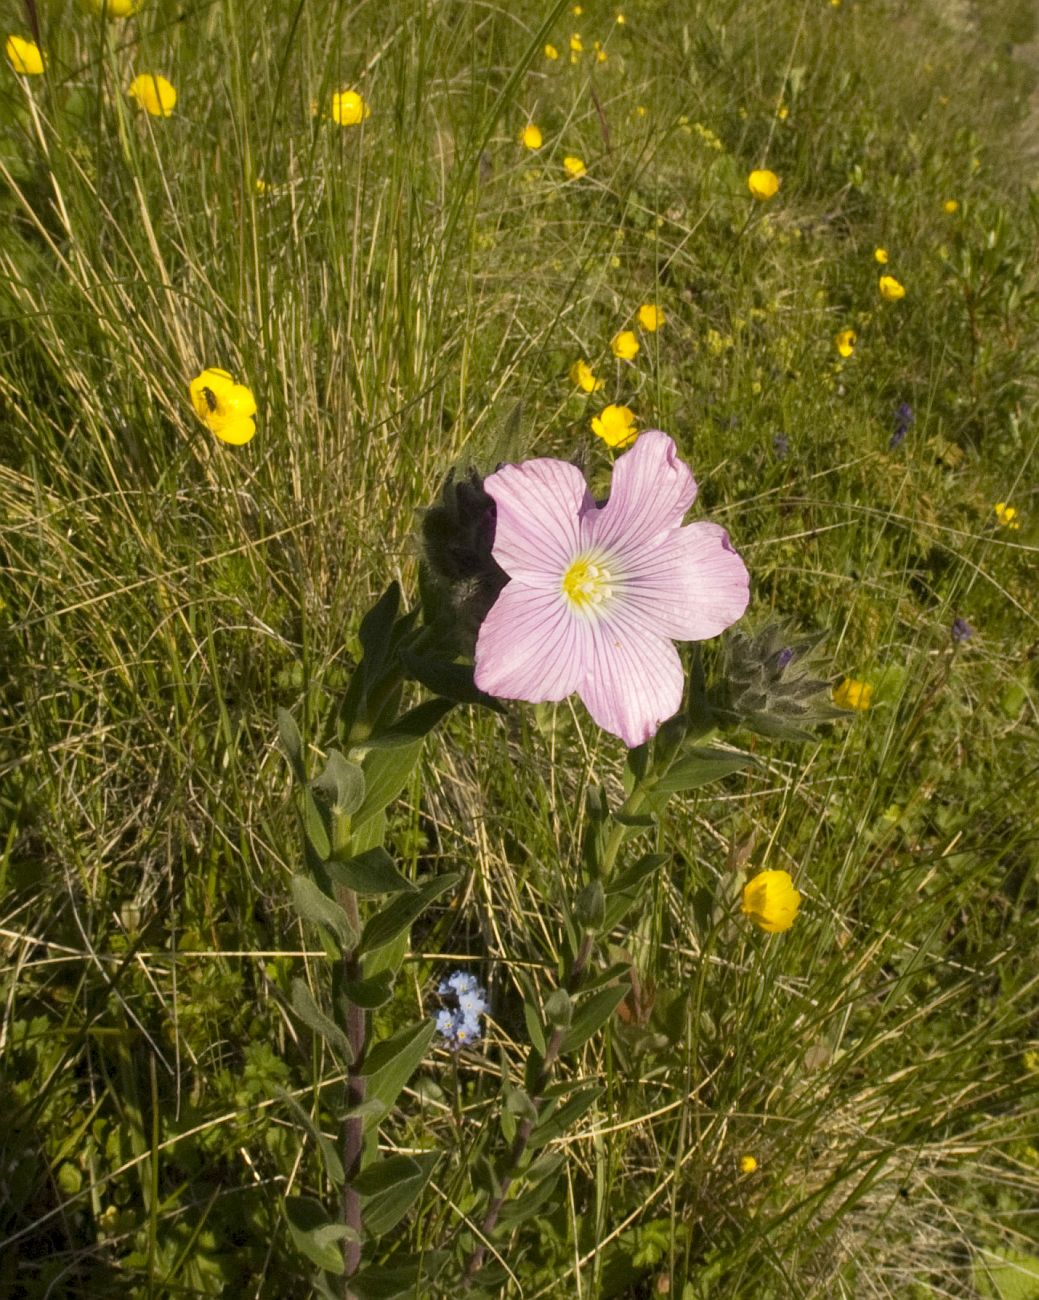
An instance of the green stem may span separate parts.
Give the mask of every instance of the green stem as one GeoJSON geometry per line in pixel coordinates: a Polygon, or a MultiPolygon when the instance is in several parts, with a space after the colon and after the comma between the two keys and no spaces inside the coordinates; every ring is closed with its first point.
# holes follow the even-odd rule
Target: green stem
{"type": "MultiPolygon", "coordinates": [[[[495,1227],[538,1119],[537,1113],[533,1117],[526,1117],[519,1123],[498,1192],[491,1200],[480,1226],[481,1237],[486,1238],[495,1227]]],[[[550,1082],[552,1071],[560,1053],[566,1030],[564,1026],[556,1026],[546,1046],[546,1053],[535,1083],[531,1100],[537,1112],[544,1092],[550,1082]]],[[[568,992],[572,994],[577,990],[594,948],[595,933],[586,932],[570,970],[566,985],[568,992]]],[[[486,1244],[482,1239],[473,1250],[466,1267],[466,1276],[472,1278],[482,1266],[486,1252],[486,1244]]]]}

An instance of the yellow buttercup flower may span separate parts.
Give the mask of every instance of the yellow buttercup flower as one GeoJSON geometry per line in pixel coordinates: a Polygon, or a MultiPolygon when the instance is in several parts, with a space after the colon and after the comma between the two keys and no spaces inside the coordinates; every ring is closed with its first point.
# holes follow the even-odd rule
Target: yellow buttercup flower
{"type": "Polygon", "coordinates": [[[139,7],[142,0],[86,0],[87,5],[93,12],[109,17],[121,18],[131,16],[139,7]]]}
{"type": "Polygon", "coordinates": [[[1020,528],[1020,523],[1017,519],[1018,512],[1016,508],[1007,504],[1006,502],[1000,502],[995,504],[994,511],[999,524],[1012,530],[1016,530],[1020,528]]]}
{"type": "Polygon", "coordinates": [[[615,335],[611,342],[611,349],[616,357],[622,360],[629,361],[633,359],[640,349],[640,345],[634,331],[626,330],[615,335]]]}
{"type": "Polygon", "coordinates": [[[5,45],[5,54],[12,69],[16,74],[26,76],[42,75],[44,68],[44,57],[36,43],[13,34],[7,37],[5,45]]]}
{"type": "Polygon", "coordinates": [[[331,116],[333,121],[342,126],[351,126],[358,125],[370,116],[371,110],[369,106],[357,91],[350,89],[342,89],[332,95],[331,116]]]}
{"type": "Polygon", "coordinates": [[[943,209],[946,214],[950,215],[954,215],[959,211],[960,205],[958,201],[954,199],[948,199],[943,204],[943,209]]]}
{"type": "Polygon", "coordinates": [[[766,869],[747,882],[742,892],[741,911],[760,928],[770,933],[781,933],[793,926],[801,901],[801,896],[787,871],[766,869]]]}
{"type": "Polygon", "coordinates": [[[853,353],[857,339],[857,335],[855,331],[851,329],[846,329],[837,333],[834,340],[836,348],[842,358],[849,358],[853,353]]]}
{"type": "Polygon", "coordinates": [[[189,388],[192,403],[199,418],[219,440],[234,445],[242,445],[250,441],[256,431],[253,417],[257,408],[252,392],[244,385],[236,383],[229,372],[217,368],[208,368],[191,381],[189,388]]]}
{"type": "Polygon", "coordinates": [[[873,687],[870,683],[854,679],[846,676],[832,691],[833,700],[839,707],[860,711],[866,711],[871,705],[873,693],[873,687]]]}
{"type": "Polygon", "coordinates": [[[526,148],[530,150],[537,150],[541,148],[543,144],[543,138],[542,133],[538,126],[532,123],[528,123],[521,131],[519,137],[519,142],[526,148]]]}
{"type": "Polygon", "coordinates": [[[573,363],[569,371],[570,382],[586,393],[590,393],[601,390],[604,386],[604,380],[596,378],[590,366],[584,360],[580,359],[573,363]]]}
{"type": "Polygon", "coordinates": [[[652,333],[659,329],[665,322],[666,318],[664,312],[657,305],[647,303],[640,306],[637,315],[638,323],[643,330],[652,333]]]}
{"type": "Polygon", "coordinates": [[[576,156],[566,156],[563,160],[563,164],[564,168],[570,177],[575,178],[583,176],[586,172],[586,166],[582,159],[576,156]]]}
{"type": "Polygon", "coordinates": [[[583,8],[580,4],[576,4],[572,6],[571,13],[575,16],[581,16],[583,13],[583,8]]]}
{"type": "Polygon", "coordinates": [[[165,77],[155,74],[142,74],[133,79],[127,89],[127,95],[137,103],[139,107],[152,116],[167,117],[171,115],[177,100],[177,93],[174,87],[165,77]]]}
{"type": "Polygon", "coordinates": [[[544,54],[546,58],[553,61],[559,59],[559,53],[557,48],[549,43],[544,46],[544,54]]]}
{"type": "Polygon", "coordinates": [[[636,440],[637,435],[635,415],[627,406],[611,404],[605,407],[599,415],[592,418],[591,425],[592,431],[611,448],[623,448],[636,440]]]}
{"type": "Polygon", "coordinates": [[[623,12],[618,12],[616,15],[616,23],[623,26],[626,22],[626,18],[623,12]]]}
{"type": "Polygon", "coordinates": [[[584,48],[580,34],[575,33],[570,37],[569,46],[572,53],[582,53],[584,48]]]}
{"type": "Polygon", "coordinates": [[[758,1167],[758,1163],[756,1159],[753,1155],[747,1154],[740,1157],[739,1164],[740,1171],[745,1174],[753,1173],[758,1167]]]}
{"type": "Polygon", "coordinates": [[[753,197],[759,201],[767,201],[773,198],[780,188],[780,178],[773,172],[767,169],[753,170],[748,177],[748,187],[753,197]]]}
{"type": "Polygon", "coordinates": [[[879,292],[884,300],[890,302],[898,301],[905,297],[906,291],[903,285],[891,275],[884,275],[879,278],[878,284],[879,292]]]}
{"type": "Polygon", "coordinates": [[[887,250],[882,247],[875,247],[873,255],[875,260],[878,264],[885,265],[889,262],[889,256],[887,250]]]}

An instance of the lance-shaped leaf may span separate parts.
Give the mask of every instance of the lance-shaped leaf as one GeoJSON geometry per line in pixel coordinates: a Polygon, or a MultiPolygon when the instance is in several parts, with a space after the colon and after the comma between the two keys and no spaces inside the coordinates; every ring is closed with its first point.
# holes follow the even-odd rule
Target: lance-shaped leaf
{"type": "Polygon", "coordinates": [[[362,894],[397,893],[415,892],[417,886],[400,873],[386,849],[380,845],[342,861],[334,860],[330,861],[327,868],[330,877],[337,883],[362,894]]]}
{"type": "Polygon", "coordinates": [[[696,748],[675,763],[653,786],[653,794],[668,794],[681,792],[700,787],[758,763],[754,756],[742,752],[708,748],[696,748]]]}
{"type": "Polygon", "coordinates": [[[366,979],[343,982],[342,989],[346,997],[356,1005],[365,1009],[374,1009],[388,1002],[392,996],[395,978],[393,970],[385,969],[366,979]]]}
{"type": "Polygon", "coordinates": [[[417,762],[421,753],[422,741],[418,740],[402,747],[374,748],[367,751],[362,763],[366,784],[365,798],[353,817],[352,825],[355,832],[383,810],[402,790],[417,762]]]}
{"type": "Polygon", "coordinates": [[[413,893],[398,895],[392,902],[370,917],[364,927],[360,946],[362,952],[369,952],[391,942],[408,928],[433,900],[457,883],[461,873],[448,873],[421,883],[413,893]]]}
{"type": "Polygon", "coordinates": [[[474,668],[470,665],[459,664],[404,651],[401,657],[405,666],[414,678],[437,695],[458,703],[479,705],[501,714],[507,711],[501,702],[477,688],[474,681],[474,668]]]}
{"type": "Polygon", "coordinates": [[[356,1237],[355,1233],[343,1223],[332,1221],[322,1205],[315,1200],[305,1197],[286,1197],[283,1204],[287,1223],[293,1242],[304,1256],[325,1270],[341,1276],[345,1268],[342,1252],[341,1242],[348,1237],[356,1237]]]}
{"type": "Polygon", "coordinates": [[[374,1045],[368,1053],[361,1071],[366,1081],[366,1099],[380,1101],[388,1111],[395,1103],[403,1087],[425,1056],[435,1031],[435,1023],[430,1020],[403,1029],[389,1039],[374,1045]]]}
{"type": "Polygon", "coordinates": [[[373,1237],[381,1237],[400,1221],[423,1190],[439,1158],[437,1153],[417,1157],[393,1156],[378,1160],[363,1170],[354,1180],[352,1186],[364,1200],[363,1217],[365,1231],[373,1237]]]}
{"type": "Polygon", "coordinates": [[[278,728],[281,746],[292,767],[295,776],[300,785],[305,785],[307,779],[304,759],[302,738],[294,717],[286,709],[278,708],[277,713],[278,728]]]}
{"type": "Polygon", "coordinates": [[[368,738],[364,744],[371,749],[406,748],[421,740],[438,725],[441,720],[455,706],[455,701],[438,697],[424,702],[409,711],[391,725],[368,738]]]}
{"type": "Polygon", "coordinates": [[[335,1145],[320,1129],[311,1117],[292,1094],[279,1086],[275,1085],[274,1090],[275,1095],[288,1106],[296,1118],[313,1139],[323,1159],[327,1176],[336,1186],[340,1186],[346,1181],[343,1166],[335,1145]]]}
{"type": "Polygon", "coordinates": [[[545,1116],[532,1132],[528,1145],[532,1150],[564,1135],[595,1103],[604,1090],[603,1085],[595,1084],[579,1090],[565,1102],[551,1109],[547,1105],[542,1109],[545,1116]]]}
{"type": "Polygon", "coordinates": [[[292,879],[290,888],[295,908],[304,919],[329,931],[336,938],[344,952],[353,951],[357,946],[360,936],[343,909],[337,902],[327,896],[310,877],[297,873],[292,879]]]}
{"type": "Polygon", "coordinates": [[[570,1027],[563,1040],[561,1052],[565,1053],[573,1051],[584,1044],[610,1017],[629,990],[629,984],[622,983],[598,991],[582,1001],[574,1013],[570,1027]]]}
{"type": "Polygon", "coordinates": [[[354,1060],[354,1054],[346,1035],[340,1027],[318,1007],[308,987],[302,979],[297,978],[292,981],[291,992],[291,1005],[296,1013],[304,1023],[327,1042],[345,1066],[349,1066],[354,1060]]]}

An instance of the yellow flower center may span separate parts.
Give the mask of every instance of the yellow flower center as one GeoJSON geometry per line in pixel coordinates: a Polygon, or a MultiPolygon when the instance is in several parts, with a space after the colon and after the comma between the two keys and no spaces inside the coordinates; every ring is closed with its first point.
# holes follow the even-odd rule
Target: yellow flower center
{"type": "Polygon", "coordinates": [[[601,557],[592,552],[576,558],[565,571],[562,578],[561,587],[564,594],[578,611],[586,612],[607,600],[612,595],[612,580],[610,572],[601,562],[601,557]]]}

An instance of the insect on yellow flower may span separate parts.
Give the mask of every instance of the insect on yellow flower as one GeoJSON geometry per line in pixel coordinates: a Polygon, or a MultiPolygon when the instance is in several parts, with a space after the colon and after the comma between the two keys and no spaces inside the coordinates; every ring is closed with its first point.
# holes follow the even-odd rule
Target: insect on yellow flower
{"type": "Polygon", "coordinates": [[[331,108],[331,119],[341,126],[353,126],[361,123],[370,116],[371,109],[359,92],[351,89],[342,89],[333,93],[331,108]]]}
{"type": "Polygon", "coordinates": [[[573,363],[569,371],[569,377],[572,384],[586,393],[590,393],[601,390],[604,386],[604,380],[596,378],[591,368],[582,358],[573,363]]]}
{"type": "Polygon", "coordinates": [[[16,74],[26,76],[41,75],[44,70],[44,57],[38,45],[33,41],[24,39],[13,34],[7,37],[5,45],[5,54],[12,69],[16,74]]]}
{"type": "Polygon", "coordinates": [[[755,1157],[749,1154],[746,1154],[740,1157],[739,1164],[740,1171],[745,1174],[753,1173],[758,1167],[758,1163],[755,1157]]]}
{"type": "Polygon", "coordinates": [[[610,404],[603,409],[599,416],[593,417],[590,423],[593,432],[611,448],[623,448],[634,442],[637,437],[636,418],[630,408],[622,405],[610,404]]]}
{"type": "Polygon", "coordinates": [[[256,413],[256,403],[251,391],[244,385],[236,383],[229,372],[216,368],[207,368],[191,381],[189,390],[193,406],[198,417],[218,439],[232,445],[243,445],[251,440],[256,431],[253,417],[256,413]]]}
{"type": "Polygon", "coordinates": [[[742,893],[741,910],[756,926],[769,933],[778,933],[789,929],[793,925],[802,899],[799,891],[794,887],[791,876],[784,870],[765,869],[745,883],[742,893]]]}
{"type": "Polygon", "coordinates": [[[558,48],[548,42],[544,47],[544,56],[549,60],[558,60],[559,56],[558,48]]]}
{"type": "Polygon", "coordinates": [[[177,101],[177,92],[171,83],[163,76],[156,74],[140,74],[133,79],[127,89],[127,95],[136,102],[139,107],[150,115],[158,117],[168,117],[172,114],[177,101]]]}
{"type": "Polygon", "coordinates": [[[891,275],[883,275],[879,278],[878,286],[881,297],[887,302],[896,302],[905,297],[906,291],[903,285],[891,275]]]}
{"type": "Polygon", "coordinates": [[[521,131],[519,135],[519,143],[529,150],[537,150],[541,148],[543,144],[543,138],[542,133],[538,126],[532,123],[528,123],[521,131]]]}
{"type": "Polygon", "coordinates": [[[882,247],[875,247],[873,255],[875,261],[881,265],[886,265],[890,259],[887,250],[882,247]]]}
{"type": "Polygon", "coordinates": [[[839,707],[859,711],[866,711],[871,705],[873,693],[873,687],[870,683],[845,676],[838,685],[832,689],[832,698],[839,707]]]}
{"type": "Polygon", "coordinates": [[[637,319],[640,327],[647,332],[654,333],[665,323],[666,318],[663,310],[653,304],[645,303],[638,308],[637,319]]]}
{"type": "Polygon", "coordinates": [[[611,341],[611,350],[616,357],[622,360],[629,361],[633,359],[640,349],[640,345],[634,331],[626,330],[616,334],[611,341]]]}
{"type": "Polygon", "coordinates": [[[582,159],[576,156],[566,156],[563,160],[563,167],[571,178],[577,178],[583,176],[586,172],[586,166],[582,159]]]}
{"type": "Polygon", "coordinates": [[[749,175],[747,183],[750,193],[757,201],[762,202],[772,199],[780,188],[780,178],[773,172],[766,169],[753,170],[749,175]]]}
{"type": "Polygon", "coordinates": [[[851,329],[846,329],[837,333],[834,340],[835,345],[838,352],[842,358],[849,358],[853,353],[857,340],[857,336],[855,331],[851,329]]]}
{"type": "Polygon", "coordinates": [[[1000,502],[995,504],[994,511],[999,524],[1012,530],[1016,530],[1020,528],[1020,523],[1017,518],[1018,512],[1016,508],[1007,504],[1006,502],[1000,502]]]}

